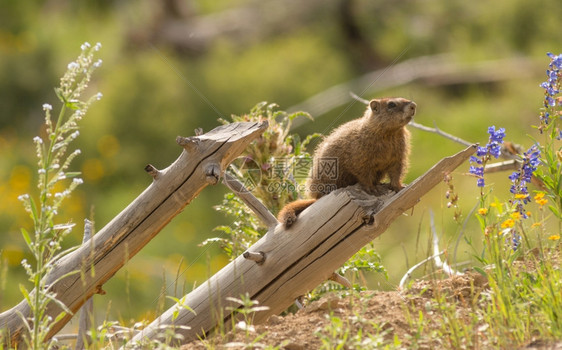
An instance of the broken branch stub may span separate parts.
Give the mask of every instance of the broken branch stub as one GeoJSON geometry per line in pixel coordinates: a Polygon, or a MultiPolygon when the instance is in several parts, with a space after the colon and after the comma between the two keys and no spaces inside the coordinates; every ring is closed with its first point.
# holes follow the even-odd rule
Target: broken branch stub
{"type": "Polygon", "coordinates": [[[157,339],[163,327],[171,327],[184,338],[177,343],[185,343],[213,332],[218,326],[228,328],[232,323],[232,314],[227,311],[241,307],[227,297],[237,298],[246,293],[254,300],[259,301],[260,305],[269,307],[268,311],[262,311],[255,314],[254,321],[258,323],[266,320],[269,316],[280,313],[293,303],[296,298],[306,293],[332,276],[333,272],[365,245],[384,232],[391,222],[404,212],[415,205],[421,197],[443,180],[444,174],[451,172],[466,160],[476,150],[474,145],[452,156],[443,159],[423,175],[397,194],[391,193],[378,197],[367,195],[357,185],[335,191],[319,200],[300,214],[297,222],[286,231],[281,224],[270,229],[261,239],[248,249],[249,254],[241,255],[193,291],[182,298],[182,302],[189,307],[173,306],[133,338],[133,344],[140,344],[147,339],[157,339]]]}
{"type": "MultiPolygon", "coordinates": [[[[132,257],[143,247],[210,183],[216,183],[228,164],[243,152],[250,142],[259,136],[267,127],[267,122],[258,123],[246,122],[220,126],[205,134],[187,138],[178,137],[178,142],[184,149],[178,159],[167,168],[159,171],[149,165],[146,169],[154,178],[150,186],[93,237],[93,241],[85,244],[57,262],[57,267],[46,277],[58,299],[74,313],[109,279],[124,265],[127,259],[132,257]],[[59,279],[72,271],[83,272],[59,279]]],[[[25,300],[11,309],[0,314],[0,328],[5,330],[10,338],[2,340],[15,346],[20,342],[24,326],[22,318],[30,315],[29,308],[25,300]]],[[[73,316],[69,314],[54,326],[49,335],[53,337],[73,316]]],[[[54,319],[62,310],[54,303],[50,303],[45,313],[54,319]]]]}

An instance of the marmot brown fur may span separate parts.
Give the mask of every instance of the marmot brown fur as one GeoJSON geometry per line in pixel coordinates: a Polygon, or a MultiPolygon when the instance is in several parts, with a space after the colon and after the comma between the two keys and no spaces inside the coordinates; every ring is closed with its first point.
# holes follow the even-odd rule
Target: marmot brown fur
{"type": "Polygon", "coordinates": [[[416,103],[403,98],[384,98],[371,100],[362,118],[355,119],[338,127],[328,136],[322,142],[315,151],[312,168],[307,181],[307,194],[313,199],[298,200],[287,205],[279,212],[278,220],[288,228],[297,220],[297,215],[321,197],[336,189],[345,187],[359,183],[363,189],[372,194],[377,194],[376,187],[387,174],[390,181],[389,186],[393,191],[398,192],[403,188],[402,179],[408,167],[409,145],[410,133],[405,127],[412,119],[416,111],[416,103]]]}

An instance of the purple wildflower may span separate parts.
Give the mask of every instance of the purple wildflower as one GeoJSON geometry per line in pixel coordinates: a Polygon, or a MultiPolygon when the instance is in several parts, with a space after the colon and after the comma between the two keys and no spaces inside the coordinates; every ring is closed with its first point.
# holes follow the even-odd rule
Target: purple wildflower
{"type": "Polygon", "coordinates": [[[550,67],[555,67],[559,70],[561,70],[562,68],[562,54],[558,55],[555,55],[549,52],[546,55],[550,57],[552,61],[551,62],[550,67]]]}
{"type": "Polygon", "coordinates": [[[555,55],[551,53],[546,54],[552,59],[546,72],[547,77],[547,81],[540,84],[541,88],[545,89],[545,97],[543,105],[545,109],[540,116],[541,121],[544,125],[539,126],[539,130],[542,134],[543,127],[548,125],[550,122],[552,117],[548,110],[553,107],[555,107],[558,100],[558,104],[562,104],[562,101],[557,99],[557,96],[560,92],[560,80],[562,76],[562,54],[558,55],[555,55]]]}
{"type": "Polygon", "coordinates": [[[470,156],[470,159],[469,159],[471,163],[482,164],[482,160],[474,156],[470,156]]]}
{"type": "Polygon", "coordinates": [[[479,166],[472,165],[470,166],[469,173],[478,177],[477,182],[477,187],[485,187],[484,177],[483,179],[484,171],[484,167],[486,163],[491,157],[498,158],[501,154],[501,145],[505,136],[505,129],[503,128],[495,129],[495,126],[488,127],[489,139],[488,143],[483,147],[477,147],[476,153],[477,157],[473,156],[470,157],[470,164],[476,164],[479,166]]]}
{"type": "Polygon", "coordinates": [[[521,235],[516,232],[518,231],[512,230],[511,231],[511,242],[513,251],[516,251],[519,246],[520,246],[521,242],[521,235]]]}
{"type": "Polygon", "coordinates": [[[482,178],[478,178],[477,181],[477,187],[484,187],[485,185],[484,179],[482,178]]]}
{"type": "Polygon", "coordinates": [[[514,172],[508,177],[512,181],[512,185],[510,191],[514,196],[515,199],[511,202],[516,205],[516,209],[524,219],[528,217],[524,209],[524,205],[530,201],[527,186],[531,179],[533,173],[541,163],[540,158],[541,153],[539,147],[535,144],[528,149],[523,155],[521,160],[522,162],[519,171],[514,172]]]}

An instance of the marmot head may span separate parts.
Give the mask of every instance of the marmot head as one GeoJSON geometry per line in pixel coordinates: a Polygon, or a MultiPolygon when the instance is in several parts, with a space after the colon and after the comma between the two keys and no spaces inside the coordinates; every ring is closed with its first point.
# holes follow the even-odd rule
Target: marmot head
{"type": "Polygon", "coordinates": [[[374,99],[370,101],[366,114],[367,114],[369,118],[374,118],[379,126],[391,128],[399,128],[404,126],[410,122],[415,114],[417,105],[414,102],[403,98],[384,98],[380,99],[374,99]]]}

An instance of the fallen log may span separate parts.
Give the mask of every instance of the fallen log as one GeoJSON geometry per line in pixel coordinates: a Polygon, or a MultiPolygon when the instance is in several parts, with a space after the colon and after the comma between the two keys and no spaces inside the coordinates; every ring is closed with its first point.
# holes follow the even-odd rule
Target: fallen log
{"type": "MultiPolygon", "coordinates": [[[[176,161],[164,170],[158,170],[149,164],[145,169],[154,179],[151,185],[118,215],[97,233],[91,240],[57,262],[57,267],[47,277],[47,284],[56,294],[58,299],[74,313],[94,294],[102,292],[102,286],[109,279],[132,257],[140,251],[174,217],[209,184],[216,184],[227,166],[256,138],[267,128],[267,122],[258,123],[249,122],[230,124],[218,127],[205,134],[192,137],[178,137],[177,141],[184,149],[176,161]],[[60,277],[75,271],[81,272],[64,278],[60,277]]],[[[13,308],[0,314],[0,328],[8,335],[1,341],[17,348],[21,342],[24,326],[22,317],[30,317],[30,309],[24,300],[13,308]]],[[[49,335],[53,337],[73,316],[69,313],[53,327],[49,335]]],[[[54,303],[50,303],[45,312],[54,319],[62,310],[54,303]]]]}
{"type": "Polygon", "coordinates": [[[173,345],[178,345],[207,335],[220,328],[228,329],[236,319],[236,313],[229,311],[242,307],[232,300],[245,294],[270,309],[254,314],[254,323],[263,322],[270,316],[281,312],[293,303],[295,299],[311,290],[331,276],[333,272],[366,244],[383,233],[396,218],[417,203],[421,197],[443,180],[444,175],[451,172],[466,160],[476,150],[474,145],[450,157],[443,159],[399,193],[391,192],[385,196],[375,197],[366,194],[357,185],[337,190],[319,200],[299,215],[299,220],[287,231],[280,225],[273,227],[244,254],[238,257],[204,283],[181,299],[179,303],[169,309],[134,337],[127,347],[142,347],[151,341],[157,340],[164,333],[163,328],[172,328],[182,339],[175,339],[173,345]]]}

